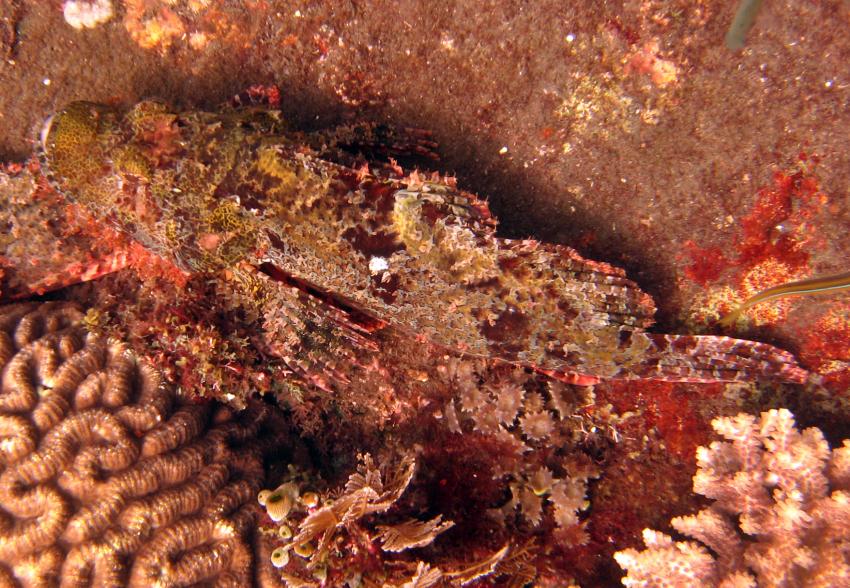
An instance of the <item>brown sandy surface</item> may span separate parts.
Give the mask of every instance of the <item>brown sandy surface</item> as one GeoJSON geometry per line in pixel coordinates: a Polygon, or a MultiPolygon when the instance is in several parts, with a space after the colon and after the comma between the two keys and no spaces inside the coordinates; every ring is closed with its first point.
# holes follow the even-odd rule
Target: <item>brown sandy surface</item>
{"type": "Polygon", "coordinates": [[[457,2],[159,2],[152,0],[115,1],[116,17],[97,28],[78,31],[65,24],[59,2],[3,1],[4,59],[0,67],[0,156],[5,159],[26,157],[42,119],[66,102],[77,99],[129,104],[146,97],[159,97],[186,107],[213,107],[251,84],[276,84],[282,89],[282,108],[297,126],[312,126],[354,118],[370,118],[432,130],[441,145],[442,168],[456,172],[462,185],[489,198],[507,236],[529,236],[571,244],[589,256],[622,265],[659,301],[661,325],[674,329],[688,318],[678,313],[691,302],[678,295],[683,269],[691,260],[682,252],[684,240],[730,252],[736,236],[736,220],[751,208],[759,188],[770,184],[774,171],[794,169],[799,153],[821,158],[815,174],[830,206],[814,229],[828,242],[811,271],[822,273],[843,268],[850,244],[840,238],[848,224],[848,93],[847,62],[850,44],[844,33],[850,12],[847,2],[773,2],[764,6],[742,52],[731,52],[722,41],[737,3],[684,1],[535,3],[476,0],[457,2]]]}

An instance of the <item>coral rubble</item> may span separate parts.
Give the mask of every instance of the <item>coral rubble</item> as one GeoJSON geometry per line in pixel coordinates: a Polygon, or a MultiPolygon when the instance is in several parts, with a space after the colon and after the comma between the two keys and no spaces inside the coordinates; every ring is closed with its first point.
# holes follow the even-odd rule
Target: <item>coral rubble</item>
{"type": "Polygon", "coordinates": [[[842,447],[831,450],[819,429],[813,428],[797,431],[792,413],[783,409],[763,412],[760,419],[747,414],[715,419],[713,429],[727,440],[697,450],[698,471],[694,478],[694,491],[713,500],[712,504],[695,515],[675,518],[670,522],[675,530],[695,540],[675,541],[665,533],[644,529],[645,550],[626,549],[615,554],[616,561],[628,571],[622,583],[633,587],[666,586],[746,587],[846,586],[850,581],[850,441],[845,440],[842,447]]]}
{"type": "Polygon", "coordinates": [[[235,586],[250,585],[256,566],[251,546],[256,514],[253,501],[264,480],[263,455],[284,448],[288,429],[267,406],[253,404],[241,414],[214,403],[188,403],[164,384],[155,370],[139,360],[120,343],[85,332],[82,311],[67,302],[0,306],[0,361],[3,370],[0,409],[0,579],[7,584],[35,586],[187,586],[202,583],[235,586]]]}

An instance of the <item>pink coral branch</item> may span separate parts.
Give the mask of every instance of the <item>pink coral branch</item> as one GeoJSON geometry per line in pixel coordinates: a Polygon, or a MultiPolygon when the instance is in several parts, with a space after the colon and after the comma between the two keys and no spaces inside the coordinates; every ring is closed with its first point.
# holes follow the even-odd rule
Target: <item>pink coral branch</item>
{"type": "Polygon", "coordinates": [[[626,549],[615,554],[615,559],[628,572],[622,583],[627,586],[644,587],[662,585],[719,587],[750,586],[773,587],[850,585],[850,495],[847,491],[850,442],[833,451],[817,428],[797,431],[792,413],[782,409],[764,412],[759,419],[747,414],[715,419],[712,424],[716,432],[726,439],[698,449],[694,491],[715,500],[712,505],[693,516],[675,518],[670,522],[677,531],[698,541],[675,541],[667,535],[648,529],[644,531],[645,550],[626,549]]]}

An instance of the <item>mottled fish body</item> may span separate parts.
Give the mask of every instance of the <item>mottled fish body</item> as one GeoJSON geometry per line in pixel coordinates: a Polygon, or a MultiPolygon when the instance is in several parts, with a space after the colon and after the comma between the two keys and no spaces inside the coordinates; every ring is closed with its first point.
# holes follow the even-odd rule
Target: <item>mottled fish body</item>
{"type": "Polygon", "coordinates": [[[571,382],[587,384],[608,378],[711,382],[762,378],[802,382],[807,375],[789,354],[768,345],[723,337],[654,334],[645,330],[653,323],[654,302],[617,267],[585,259],[568,247],[529,240],[509,240],[496,236],[496,223],[485,202],[442,178],[432,180],[340,165],[331,146],[302,134],[285,132],[278,112],[257,109],[178,113],[156,102],[142,102],[125,113],[92,103],[73,103],[52,117],[41,138],[46,173],[61,192],[188,272],[230,272],[265,308],[265,316],[276,316],[277,334],[292,349],[317,342],[314,334],[294,336],[279,324],[293,323],[293,332],[306,333],[328,315],[353,345],[370,346],[375,332],[389,327],[459,352],[524,365],[571,382]]]}

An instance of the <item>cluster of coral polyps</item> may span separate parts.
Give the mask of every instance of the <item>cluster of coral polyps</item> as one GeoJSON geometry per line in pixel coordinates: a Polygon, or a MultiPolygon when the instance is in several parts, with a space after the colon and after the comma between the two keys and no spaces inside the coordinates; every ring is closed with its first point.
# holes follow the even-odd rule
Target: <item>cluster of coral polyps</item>
{"type": "Polygon", "coordinates": [[[251,585],[256,568],[252,549],[257,493],[263,484],[263,454],[284,444],[285,429],[267,407],[255,405],[237,416],[221,405],[186,403],[162,383],[156,371],[138,360],[123,345],[87,333],[82,325],[83,313],[71,304],[47,303],[0,306],[0,365],[3,369],[0,396],[0,586],[140,586],[251,585]]]}
{"type": "Polygon", "coordinates": [[[711,425],[729,442],[715,442],[697,451],[698,471],[694,478],[694,491],[714,500],[713,504],[695,515],[675,518],[670,522],[677,531],[698,541],[675,541],[666,534],[647,528],[643,535],[647,549],[641,552],[631,549],[618,552],[614,557],[628,572],[622,583],[630,587],[668,586],[673,587],[817,587],[850,586],[850,440],[845,440],[842,448],[831,450],[821,432],[814,427],[798,432],[791,412],[784,409],[763,412],[760,419],[747,414],[715,419],[711,425]]]}
{"type": "MultiPolygon", "coordinates": [[[[296,479],[287,480],[275,490],[263,490],[258,498],[270,519],[278,525],[277,530],[267,528],[266,535],[276,535],[283,543],[271,552],[270,560],[276,568],[282,568],[280,576],[287,586],[319,586],[313,579],[335,585],[349,584],[354,581],[352,574],[363,576],[365,571],[373,567],[384,586],[394,570],[382,562],[379,551],[373,548],[373,543],[380,542],[382,552],[397,552],[430,544],[440,533],[453,526],[453,521],[443,521],[441,515],[429,521],[410,519],[395,525],[380,527],[374,534],[358,521],[365,516],[386,511],[393,506],[408,486],[415,472],[415,460],[406,457],[391,477],[384,476],[367,454],[360,470],[350,476],[343,493],[334,499],[324,499],[316,492],[301,492],[296,479]],[[346,570],[344,564],[357,553],[357,571],[346,570]],[[292,551],[300,557],[290,556],[292,551]]],[[[418,586],[431,586],[441,579],[443,572],[419,561],[410,581],[419,581],[418,586]]]]}
{"type": "MultiPolygon", "coordinates": [[[[441,534],[454,526],[454,522],[444,520],[441,514],[428,520],[407,517],[392,523],[385,519],[379,524],[369,520],[373,515],[386,516],[405,492],[415,475],[416,459],[409,454],[391,465],[378,465],[370,454],[360,456],[360,464],[356,472],[350,475],[343,490],[332,494],[301,491],[308,477],[292,469],[285,482],[274,490],[263,490],[257,497],[276,528],[263,527],[261,545],[268,551],[276,544],[269,557],[277,572],[268,576],[283,582],[287,588],[319,588],[323,586],[382,586],[386,588],[429,588],[433,586],[465,586],[478,579],[501,580],[497,585],[526,586],[536,578],[537,571],[530,561],[529,542],[522,546],[509,542],[472,562],[464,561],[468,554],[437,566],[419,559],[420,551],[415,555],[406,552],[431,545],[441,534]],[[393,557],[404,552],[405,556],[393,557]]],[[[562,577],[561,587],[573,586],[562,577]]]]}

